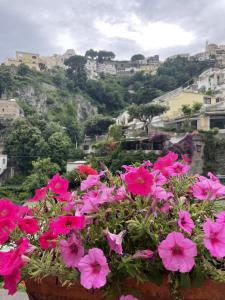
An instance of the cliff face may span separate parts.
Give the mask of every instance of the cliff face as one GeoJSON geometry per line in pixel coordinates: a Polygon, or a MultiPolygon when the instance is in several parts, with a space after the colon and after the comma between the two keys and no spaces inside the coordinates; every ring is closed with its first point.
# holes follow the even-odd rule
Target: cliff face
{"type": "Polygon", "coordinates": [[[89,116],[92,116],[98,113],[97,107],[92,104],[89,98],[82,94],[77,93],[77,94],[65,92],[57,88],[53,85],[43,83],[34,86],[32,85],[28,85],[17,87],[11,92],[10,97],[20,101],[19,103],[25,104],[32,108],[36,109],[40,113],[48,113],[54,111],[64,110],[65,105],[71,104],[75,108],[77,120],[81,122],[85,121],[89,116]]]}

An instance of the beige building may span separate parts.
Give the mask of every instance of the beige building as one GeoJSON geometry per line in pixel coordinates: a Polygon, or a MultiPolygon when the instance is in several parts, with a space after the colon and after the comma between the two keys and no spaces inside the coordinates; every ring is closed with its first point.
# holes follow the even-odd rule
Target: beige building
{"type": "Polygon", "coordinates": [[[22,116],[23,116],[23,114],[20,108],[15,99],[7,100],[1,100],[0,98],[0,119],[16,119],[22,116]]]}
{"type": "Polygon", "coordinates": [[[162,104],[168,107],[168,110],[161,116],[164,121],[167,121],[172,120],[180,116],[182,116],[182,112],[181,109],[183,105],[189,105],[191,106],[196,103],[200,103],[204,105],[216,104],[216,97],[212,96],[205,95],[191,90],[179,88],[171,92],[165,94],[153,100],[154,103],[162,104]]]}
{"type": "Polygon", "coordinates": [[[18,66],[21,64],[26,64],[29,68],[37,70],[41,70],[39,68],[39,54],[32,53],[19,51],[16,51],[16,57],[15,59],[11,58],[9,58],[5,61],[5,65],[9,66],[12,65],[18,66]]]}

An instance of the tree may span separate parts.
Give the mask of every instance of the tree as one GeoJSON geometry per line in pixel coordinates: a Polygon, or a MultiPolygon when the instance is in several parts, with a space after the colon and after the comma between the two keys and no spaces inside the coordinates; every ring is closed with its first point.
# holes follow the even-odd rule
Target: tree
{"type": "Polygon", "coordinates": [[[121,125],[114,124],[110,126],[108,131],[109,137],[113,138],[116,141],[120,141],[122,139],[123,135],[123,129],[121,125]]]}
{"type": "Polygon", "coordinates": [[[150,123],[151,125],[152,118],[161,114],[165,112],[167,109],[166,107],[158,104],[146,104],[136,105],[134,104],[129,107],[128,108],[128,112],[130,116],[133,120],[135,118],[137,119],[144,123],[144,127],[147,134],[148,134],[149,128],[150,123]]]}
{"type": "Polygon", "coordinates": [[[66,70],[67,76],[73,83],[74,85],[74,87],[78,87],[82,89],[85,89],[87,78],[85,67],[86,61],[87,63],[87,58],[83,56],[78,55],[74,55],[65,61],[65,65],[68,66],[68,69],[66,70]]]}
{"type": "Polygon", "coordinates": [[[50,136],[48,140],[48,144],[50,152],[49,151],[50,155],[49,155],[52,161],[58,164],[62,170],[64,170],[69,156],[70,150],[73,146],[70,139],[66,133],[64,132],[55,132],[50,136]]]}
{"type": "Polygon", "coordinates": [[[98,57],[98,51],[92,50],[94,49],[90,49],[86,51],[85,56],[86,57],[92,59],[94,59],[98,57]]]}
{"type": "Polygon", "coordinates": [[[30,68],[25,64],[23,63],[19,65],[17,69],[17,74],[20,76],[26,76],[31,72],[30,68]]]}
{"type": "Polygon", "coordinates": [[[142,54],[136,54],[131,57],[131,61],[134,61],[132,62],[145,59],[145,56],[142,54]]]}
{"type": "Polygon", "coordinates": [[[39,159],[35,161],[32,161],[32,166],[31,175],[27,176],[23,184],[23,188],[26,192],[30,193],[34,191],[36,189],[47,185],[49,178],[50,178],[56,173],[60,171],[60,166],[55,163],[52,162],[50,158],[46,158],[42,159],[39,159]]]}
{"type": "Polygon", "coordinates": [[[114,121],[111,117],[104,116],[102,115],[98,115],[94,117],[87,120],[84,126],[84,130],[86,135],[90,136],[101,135],[106,133],[110,125],[111,125],[115,122],[114,121]]]}
{"type": "Polygon", "coordinates": [[[98,61],[101,62],[105,61],[106,60],[110,60],[115,58],[115,54],[111,51],[100,50],[98,53],[98,61]]]}
{"type": "Polygon", "coordinates": [[[197,102],[193,104],[192,107],[189,105],[183,105],[182,104],[181,111],[185,117],[186,118],[186,122],[185,122],[186,124],[184,126],[189,129],[191,126],[191,122],[190,124],[191,117],[201,109],[202,105],[202,104],[197,102]]]}
{"type": "Polygon", "coordinates": [[[28,174],[32,167],[32,161],[39,158],[39,157],[48,156],[49,149],[47,144],[43,138],[41,132],[38,128],[31,125],[25,120],[19,120],[14,123],[11,129],[6,138],[5,145],[5,152],[9,158],[9,163],[14,166],[20,171],[24,174],[28,174]]]}
{"type": "Polygon", "coordinates": [[[13,78],[11,73],[8,67],[4,66],[0,66],[0,97],[4,94],[2,93],[6,93],[12,90],[13,82],[13,78]]]}

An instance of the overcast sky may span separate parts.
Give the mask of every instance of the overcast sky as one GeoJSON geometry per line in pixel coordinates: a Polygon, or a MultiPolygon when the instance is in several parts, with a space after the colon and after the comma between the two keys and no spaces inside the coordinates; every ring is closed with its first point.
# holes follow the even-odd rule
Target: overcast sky
{"type": "Polygon", "coordinates": [[[225,44],[225,0],[106,0],[0,0],[0,62],[6,58],[15,56],[15,50],[29,51],[45,55],[50,55],[54,53],[62,53],[69,48],[74,48],[78,54],[83,54],[88,48],[112,50],[119,59],[130,58],[132,54],[141,53],[147,56],[158,54],[163,58],[178,53],[188,52],[195,53],[203,51],[206,41],[225,44]]]}

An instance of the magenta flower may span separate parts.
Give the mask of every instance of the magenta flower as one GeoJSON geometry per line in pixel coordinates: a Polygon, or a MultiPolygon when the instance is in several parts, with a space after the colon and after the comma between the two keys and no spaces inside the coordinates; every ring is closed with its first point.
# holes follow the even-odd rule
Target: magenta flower
{"type": "Polygon", "coordinates": [[[56,174],[49,180],[48,185],[48,186],[51,190],[53,192],[57,194],[62,194],[67,192],[69,184],[69,182],[68,180],[63,178],[58,174],[56,174]]]}
{"type": "Polygon", "coordinates": [[[0,219],[3,218],[9,218],[14,221],[17,219],[17,215],[18,207],[9,200],[7,199],[1,199],[0,202],[0,219]]]}
{"type": "Polygon", "coordinates": [[[26,263],[25,258],[28,250],[30,246],[27,238],[23,238],[18,241],[18,246],[14,249],[7,252],[0,252],[0,276],[3,276],[4,282],[4,288],[8,289],[9,295],[13,295],[16,291],[17,289],[17,285],[20,280],[20,271],[22,268],[26,263]]]}
{"type": "Polygon", "coordinates": [[[5,243],[9,238],[11,232],[15,229],[16,225],[13,221],[12,219],[7,217],[8,218],[0,218],[0,245],[5,243]]]}
{"type": "Polygon", "coordinates": [[[47,249],[51,249],[56,247],[57,242],[57,238],[58,236],[49,231],[47,231],[45,232],[39,236],[39,243],[41,248],[45,250],[47,249]]]}
{"type": "Polygon", "coordinates": [[[81,238],[79,237],[75,234],[74,234],[67,240],[61,240],[60,243],[60,251],[66,266],[69,267],[75,268],[77,267],[80,260],[83,257],[84,253],[84,247],[83,249],[81,238]]]}
{"type": "Polygon", "coordinates": [[[217,223],[221,223],[225,225],[225,211],[223,211],[219,213],[215,216],[217,217],[216,221],[217,223]]]}
{"type": "Polygon", "coordinates": [[[72,197],[72,193],[68,192],[65,192],[59,195],[60,196],[55,196],[55,199],[59,202],[67,202],[71,201],[72,197]]]}
{"type": "Polygon", "coordinates": [[[208,250],[213,257],[220,258],[225,257],[225,228],[223,223],[220,223],[214,222],[209,219],[203,224],[203,229],[205,234],[204,237],[204,245],[208,250]]]}
{"type": "Polygon", "coordinates": [[[34,218],[30,216],[27,216],[22,219],[19,220],[18,225],[21,231],[28,234],[34,234],[38,232],[40,228],[39,229],[38,221],[34,218]]]}
{"type": "Polygon", "coordinates": [[[32,198],[28,199],[28,202],[37,202],[43,200],[46,196],[48,189],[48,187],[43,187],[35,190],[35,194],[32,198]]]}
{"type": "Polygon", "coordinates": [[[193,160],[186,155],[187,154],[183,154],[182,157],[183,161],[184,161],[188,163],[192,161],[193,160]]]}
{"type": "Polygon", "coordinates": [[[170,166],[178,159],[178,155],[176,153],[169,151],[167,155],[164,156],[159,158],[154,164],[154,170],[160,170],[161,172],[164,176],[168,176],[168,174],[166,170],[166,168],[170,166]]]}
{"type": "Polygon", "coordinates": [[[164,266],[167,270],[175,272],[176,271],[180,271],[181,273],[190,272],[194,266],[195,262],[194,257],[197,256],[197,249],[196,244],[189,239],[185,238],[183,234],[178,232],[172,232],[167,235],[166,239],[161,242],[158,247],[159,256],[162,260],[164,266]]]}
{"type": "Polygon", "coordinates": [[[87,289],[95,288],[99,288],[103,287],[106,283],[106,278],[110,270],[105,256],[102,250],[97,248],[93,248],[88,251],[88,254],[83,257],[80,261],[78,265],[78,268],[81,274],[80,277],[80,281],[81,285],[87,289]]]}
{"type": "Polygon", "coordinates": [[[128,188],[128,191],[134,194],[135,195],[141,195],[146,196],[151,192],[151,188],[153,184],[153,180],[154,178],[152,174],[142,166],[140,166],[140,167],[126,174],[125,173],[124,180],[127,184],[128,188]]]}
{"type": "Polygon", "coordinates": [[[149,249],[145,249],[147,250],[140,250],[136,251],[134,255],[133,254],[133,258],[142,259],[151,259],[153,257],[154,253],[154,252],[149,249]]]}
{"type": "Polygon", "coordinates": [[[50,223],[50,228],[53,233],[57,235],[70,233],[71,230],[76,229],[83,229],[85,221],[85,219],[83,215],[79,216],[60,216],[56,219],[50,223]]]}
{"type": "Polygon", "coordinates": [[[125,295],[127,296],[122,295],[119,299],[120,300],[139,300],[131,295],[125,295]]]}
{"type": "Polygon", "coordinates": [[[166,168],[166,172],[167,171],[169,176],[177,176],[185,174],[190,170],[190,166],[185,164],[179,163],[181,162],[177,162],[172,165],[166,168]]]}
{"type": "Polygon", "coordinates": [[[126,233],[126,231],[123,231],[118,234],[115,234],[111,233],[107,230],[103,233],[105,233],[107,241],[111,251],[115,251],[117,254],[121,255],[123,254],[122,243],[123,238],[126,233]]]}
{"type": "Polygon", "coordinates": [[[192,220],[189,212],[187,211],[181,210],[181,212],[180,210],[178,214],[179,216],[178,223],[179,227],[189,234],[190,236],[192,233],[193,228],[195,228],[195,226],[193,220],[192,220]]]}

